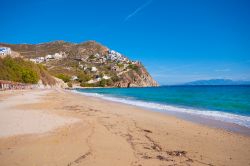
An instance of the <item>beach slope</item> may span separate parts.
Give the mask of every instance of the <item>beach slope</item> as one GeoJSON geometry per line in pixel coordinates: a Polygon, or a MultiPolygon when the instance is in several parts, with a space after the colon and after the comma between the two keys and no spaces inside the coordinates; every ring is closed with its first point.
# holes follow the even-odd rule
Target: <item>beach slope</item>
{"type": "Polygon", "coordinates": [[[47,165],[45,166],[64,165],[70,166],[77,165],[122,165],[126,166],[131,165],[135,166],[184,165],[250,165],[250,137],[217,129],[212,128],[182,120],[160,113],[144,110],[136,107],[85,96],[61,90],[32,90],[28,91],[12,91],[0,92],[0,165],[4,166],[21,165],[25,166],[30,165],[47,165]]]}

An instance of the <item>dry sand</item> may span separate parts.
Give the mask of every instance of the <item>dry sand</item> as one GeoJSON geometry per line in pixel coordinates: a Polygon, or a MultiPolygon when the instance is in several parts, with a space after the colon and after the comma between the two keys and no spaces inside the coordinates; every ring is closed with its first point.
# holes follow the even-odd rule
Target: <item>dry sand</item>
{"type": "Polygon", "coordinates": [[[100,99],[82,96],[78,94],[74,94],[70,92],[54,90],[35,90],[31,91],[0,92],[0,166],[24,165],[50,166],[96,165],[116,165],[150,166],[171,165],[250,165],[250,137],[217,129],[212,128],[182,120],[173,117],[127,105],[106,101],[100,99]]]}
{"type": "Polygon", "coordinates": [[[39,91],[35,93],[23,93],[17,96],[12,96],[5,100],[1,101],[0,106],[0,137],[7,137],[15,135],[31,134],[38,133],[44,133],[52,130],[67,124],[76,122],[80,120],[75,118],[65,118],[55,115],[46,113],[41,110],[33,110],[29,109],[28,112],[25,108],[21,109],[16,109],[12,106],[30,104],[34,103],[39,102],[39,95],[46,95],[50,91],[39,91]]]}

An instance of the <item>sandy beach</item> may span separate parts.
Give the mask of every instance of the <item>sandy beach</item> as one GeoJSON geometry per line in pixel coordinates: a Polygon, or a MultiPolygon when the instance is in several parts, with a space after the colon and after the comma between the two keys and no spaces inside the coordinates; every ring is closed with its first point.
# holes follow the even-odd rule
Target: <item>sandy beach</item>
{"type": "Polygon", "coordinates": [[[98,98],[88,97],[68,91],[60,90],[28,90],[24,91],[10,91],[0,92],[0,165],[3,166],[21,165],[25,166],[29,165],[42,166],[72,166],[76,165],[101,166],[117,165],[132,166],[195,165],[235,165],[244,166],[250,165],[250,137],[245,135],[230,132],[220,129],[213,128],[183,120],[157,112],[153,112],[132,106],[103,100],[98,98]]]}

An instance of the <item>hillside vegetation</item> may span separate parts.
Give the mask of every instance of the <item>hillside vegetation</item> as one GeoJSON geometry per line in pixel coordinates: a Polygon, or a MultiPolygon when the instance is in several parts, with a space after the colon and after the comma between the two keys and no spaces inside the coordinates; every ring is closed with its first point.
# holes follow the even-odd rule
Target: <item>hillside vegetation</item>
{"type": "Polygon", "coordinates": [[[52,75],[63,80],[66,83],[79,86],[88,87],[94,86],[109,87],[135,87],[158,86],[157,82],[153,79],[144,67],[140,62],[131,60],[120,53],[110,49],[94,41],[90,41],[77,44],[61,41],[52,42],[37,44],[10,44],[0,43],[0,46],[8,47],[12,50],[19,53],[23,58],[46,67],[48,72],[52,75]]]}
{"type": "Polygon", "coordinates": [[[21,58],[12,58],[8,56],[4,58],[0,58],[0,80],[8,80],[12,81],[25,83],[36,84],[40,80],[46,85],[51,85],[55,84],[55,80],[49,75],[48,71],[46,71],[45,67],[40,64],[35,64],[29,61],[26,61],[21,58]]]}

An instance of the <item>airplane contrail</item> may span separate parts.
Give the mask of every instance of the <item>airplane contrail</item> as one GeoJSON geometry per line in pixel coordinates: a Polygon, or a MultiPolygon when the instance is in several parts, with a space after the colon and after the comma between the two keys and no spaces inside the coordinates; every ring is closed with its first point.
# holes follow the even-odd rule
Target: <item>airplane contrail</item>
{"type": "Polygon", "coordinates": [[[136,10],[127,16],[124,20],[124,22],[128,21],[131,17],[135,16],[135,15],[146,7],[150,4],[151,4],[153,0],[150,0],[146,1],[143,5],[139,6],[136,10]]]}

